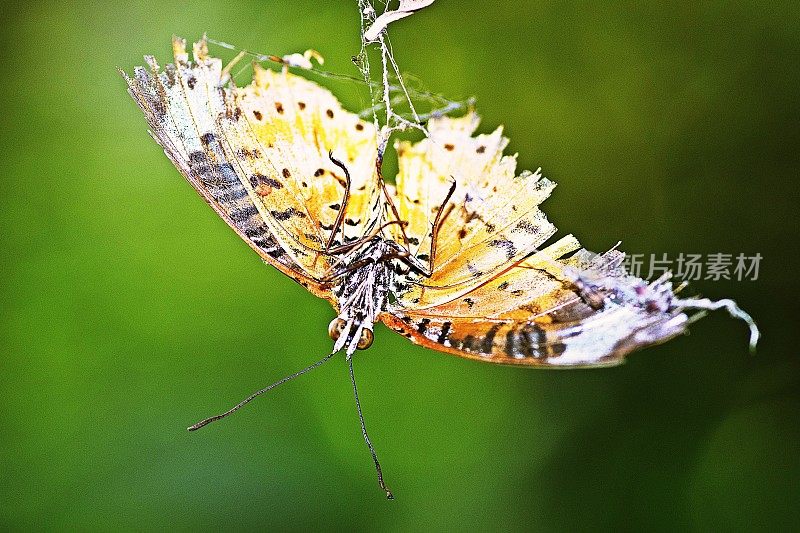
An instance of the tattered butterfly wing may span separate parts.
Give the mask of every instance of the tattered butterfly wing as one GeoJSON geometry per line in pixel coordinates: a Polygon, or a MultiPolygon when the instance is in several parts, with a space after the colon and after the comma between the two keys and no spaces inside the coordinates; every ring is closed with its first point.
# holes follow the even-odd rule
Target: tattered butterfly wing
{"type": "MultiPolygon", "coordinates": [[[[411,250],[417,258],[430,263],[434,237],[436,244],[431,278],[420,278],[417,285],[400,297],[403,303],[418,308],[434,306],[451,300],[492,278],[533,252],[557,231],[538,207],[549,195],[556,184],[536,173],[525,172],[516,175],[516,157],[502,155],[508,141],[498,128],[493,134],[473,136],[478,123],[478,116],[472,112],[460,118],[443,117],[430,120],[428,128],[431,136],[415,144],[401,143],[397,145],[399,170],[397,180],[397,200],[400,217],[410,223],[405,230],[411,242],[411,250]],[[441,205],[455,179],[455,190],[447,205],[441,205]],[[439,210],[443,212],[435,237],[433,223],[439,210]]],[[[396,232],[396,239],[400,242],[401,236],[396,232]]]]}
{"type": "Polygon", "coordinates": [[[218,139],[216,119],[225,112],[225,91],[220,85],[222,66],[220,59],[199,56],[194,64],[189,64],[183,41],[174,40],[175,63],[161,70],[153,57],[146,56],[148,67],[135,67],[133,78],[123,74],[131,95],[143,111],[151,129],[151,134],[162,147],[168,157],[189,182],[231,228],[268,263],[306,286],[317,296],[329,298],[329,293],[318,285],[286,251],[257,209],[255,203],[218,139]]]}
{"type": "Polygon", "coordinates": [[[559,266],[603,272],[609,275],[625,276],[617,269],[623,254],[612,251],[601,257],[582,250],[569,259],[555,260],[563,250],[571,248],[578,243],[570,235],[533,256],[528,262],[548,267],[517,266],[483,285],[446,304],[425,309],[398,308],[380,317],[386,324],[416,343],[434,349],[473,359],[502,364],[561,367],[611,366],[621,362],[625,354],[642,346],[663,342],[685,331],[688,317],[679,310],[655,313],[643,306],[611,303],[595,308],[582,298],[568,280],[558,280],[559,266]]]}
{"type": "Polygon", "coordinates": [[[442,118],[430,121],[430,137],[416,144],[398,144],[399,170],[396,193],[400,216],[410,222],[406,230],[417,258],[429,261],[432,276],[412,275],[407,287],[399,292],[394,307],[380,317],[387,325],[426,347],[488,362],[541,366],[592,366],[617,364],[627,352],[642,346],[661,342],[684,331],[688,318],[678,310],[652,310],[648,306],[662,297],[658,287],[646,288],[641,299],[635,291],[647,283],[626,275],[620,266],[624,254],[614,251],[600,256],[581,249],[577,240],[570,234],[543,248],[556,229],[538,208],[555,186],[537,172],[516,174],[516,158],[502,155],[507,142],[498,128],[493,134],[472,136],[479,120],[471,113],[458,119],[442,118]],[[613,301],[613,292],[595,296],[581,289],[575,275],[582,272],[607,277],[626,294],[624,301],[613,301]],[[442,206],[453,178],[457,189],[446,205],[442,206]],[[439,209],[443,213],[438,230],[433,225],[439,209]]]}
{"type": "Polygon", "coordinates": [[[424,347],[472,359],[500,364],[557,367],[582,367],[613,366],[621,363],[625,354],[642,347],[663,342],[686,331],[687,315],[680,313],[660,316],[646,315],[625,307],[618,307],[573,323],[540,323],[533,321],[447,317],[410,311],[382,315],[381,320],[389,327],[424,347]]]}
{"type": "Polygon", "coordinates": [[[151,70],[138,67],[133,78],[126,76],[131,94],[144,111],[154,136],[178,169],[223,218],[263,258],[316,293],[333,301],[331,294],[318,281],[331,267],[322,251],[328,242],[344,195],[345,181],[342,170],[330,160],[329,151],[346,165],[354,180],[343,227],[350,241],[358,237],[369,223],[376,199],[374,162],[377,151],[373,126],[344,111],[331,93],[314,83],[284,71],[279,73],[255,67],[254,83],[242,88],[233,87],[220,59],[209,57],[204,40],[194,45],[194,62],[189,62],[183,39],[173,40],[174,62],[161,71],[153,58],[147,58],[151,70]]]}
{"type": "Polygon", "coordinates": [[[332,94],[311,81],[284,71],[278,72],[264,69],[256,64],[253,83],[243,88],[232,89],[232,97],[229,101],[231,118],[221,121],[220,130],[232,150],[245,151],[250,156],[241,160],[242,172],[250,176],[251,187],[263,209],[282,222],[282,230],[289,232],[303,245],[296,260],[316,276],[322,276],[327,269],[326,263],[307,251],[327,246],[345,195],[347,185],[345,172],[332,161],[331,156],[345,166],[351,179],[348,202],[341,233],[330,243],[334,246],[358,239],[379,220],[375,207],[377,199],[375,160],[377,156],[376,136],[373,125],[344,110],[332,94]]]}

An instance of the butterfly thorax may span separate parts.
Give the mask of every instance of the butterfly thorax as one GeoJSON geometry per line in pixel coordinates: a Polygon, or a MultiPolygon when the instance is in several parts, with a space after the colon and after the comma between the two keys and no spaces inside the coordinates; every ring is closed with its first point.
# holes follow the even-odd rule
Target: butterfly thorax
{"type": "Polygon", "coordinates": [[[372,344],[372,330],[380,312],[384,310],[397,273],[409,270],[403,263],[404,250],[396,242],[379,237],[375,237],[353,251],[340,258],[331,277],[338,302],[339,314],[329,325],[329,334],[335,341],[334,352],[344,348],[349,358],[357,349],[366,349],[372,344]]]}

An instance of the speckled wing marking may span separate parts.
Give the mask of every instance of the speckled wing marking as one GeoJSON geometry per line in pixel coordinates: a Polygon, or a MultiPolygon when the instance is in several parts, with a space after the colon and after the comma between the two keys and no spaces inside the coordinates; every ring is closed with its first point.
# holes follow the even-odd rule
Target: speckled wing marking
{"type": "Polygon", "coordinates": [[[521,266],[516,267],[449,303],[426,309],[396,309],[380,317],[385,323],[414,342],[430,348],[473,359],[501,364],[558,367],[610,366],[621,363],[624,355],[643,345],[663,342],[685,331],[687,316],[678,310],[666,313],[653,313],[643,308],[630,305],[606,305],[601,308],[591,307],[566,280],[559,279],[559,266],[587,269],[612,275],[626,276],[618,267],[623,255],[614,251],[600,256],[581,250],[570,258],[557,260],[564,250],[574,249],[578,244],[573,237],[567,236],[533,256],[521,266]]]}
{"type": "Polygon", "coordinates": [[[143,111],[151,129],[151,134],[162,147],[168,157],[189,182],[237,234],[267,262],[306,286],[316,295],[329,298],[329,294],[310,279],[276,239],[267,224],[259,214],[252,199],[221,146],[216,133],[215,118],[224,111],[225,92],[219,86],[222,69],[221,60],[206,58],[190,66],[182,41],[175,41],[173,45],[176,59],[175,64],[169,64],[162,71],[153,57],[146,56],[148,67],[135,67],[133,78],[122,72],[131,95],[143,111]]]}
{"type": "MultiPolygon", "coordinates": [[[[523,172],[516,175],[516,157],[502,155],[508,142],[499,129],[489,135],[472,136],[480,120],[473,111],[460,118],[443,117],[431,120],[428,127],[431,136],[415,144],[401,143],[397,145],[399,168],[396,190],[400,218],[410,221],[406,231],[411,243],[411,249],[420,260],[430,261],[433,221],[445,198],[452,182],[456,181],[455,192],[444,209],[437,237],[435,264],[431,265],[432,277],[420,278],[417,285],[401,296],[402,303],[418,308],[432,307],[452,300],[492,278],[533,252],[556,232],[539,207],[556,185],[537,173],[523,172]]],[[[402,243],[398,233],[394,238],[402,243]]]]}
{"type": "Polygon", "coordinates": [[[354,179],[344,227],[349,236],[360,235],[367,223],[369,198],[375,197],[374,182],[375,135],[371,125],[344,111],[330,92],[309,81],[285,72],[277,73],[256,67],[253,83],[243,88],[232,87],[220,59],[209,57],[205,41],[194,44],[193,62],[189,61],[183,39],[174,39],[173,44],[175,62],[161,70],[152,57],[146,57],[150,70],[138,66],[132,78],[125,76],[130,92],[145,113],[154,136],[176,166],[229,225],[268,262],[302,283],[316,294],[331,299],[329,292],[316,282],[329,268],[326,258],[320,253],[328,239],[344,193],[343,172],[328,159],[329,151],[347,165],[354,179]]]}
{"type": "MultiPolygon", "coordinates": [[[[233,88],[228,102],[230,117],[220,121],[220,130],[234,156],[239,155],[238,162],[244,174],[250,177],[249,185],[262,211],[267,212],[282,222],[282,228],[298,238],[306,250],[323,248],[328,241],[344,197],[346,182],[345,173],[330,160],[329,153],[347,167],[351,180],[347,210],[343,220],[344,240],[340,231],[332,245],[355,240],[379,222],[373,207],[378,197],[375,162],[377,155],[376,137],[373,125],[344,110],[333,94],[310,81],[285,71],[279,72],[264,69],[256,64],[253,83],[243,88],[233,88]]],[[[310,253],[307,258],[297,257],[302,266],[316,275],[324,274],[326,263],[310,253]]]]}

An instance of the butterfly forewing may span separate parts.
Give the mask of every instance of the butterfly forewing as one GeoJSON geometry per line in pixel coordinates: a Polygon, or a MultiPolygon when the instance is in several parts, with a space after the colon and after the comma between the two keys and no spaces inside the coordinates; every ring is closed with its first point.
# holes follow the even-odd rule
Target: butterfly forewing
{"type": "Polygon", "coordinates": [[[216,118],[224,112],[224,91],[219,86],[221,63],[219,59],[203,57],[190,66],[182,41],[176,40],[173,44],[176,63],[168,65],[162,72],[153,58],[147,57],[149,68],[136,67],[133,78],[123,74],[129,86],[129,91],[146,116],[153,136],[173,163],[199,193],[232,228],[267,262],[306,285],[316,294],[323,296],[327,295],[306,274],[276,239],[264,219],[260,217],[251,196],[223,150],[215,123],[216,118]]]}
{"type": "MultiPolygon", "coordinates": [[[[241,161],[242,171],[250,176],[249,184],[263,212],[279,220],[283,230],[297,239],[301,265],[318,276],[324,274],[328,266],[310,251],[322,249],[327,244],[343,202],[347,185],[345,172],[332,158],[344,166],[351,178],[349,197],[341,227],[346,238],[353,240],[361,236],[369,224],[377,222],[370,214],[370,201],[376,197],[375,160],[377,153],[374,127],[343,109],[330,92],[305,79],[285,71],[277,72],[254,65],[255,71],[253,84],[232,90],[232,113],[220,125],[231,151],[245,151],[241,161]]],[[[342,233],[338,233],[334,245],[343,243],[342,233]]]]}
{"type": "Polygon", "coordinates": [[[154,136],[177,168],[220,215],[262,258],[305,285],[314,293],[332,300],[329,290],[317,281],[331,268],[324,252],[344,198],[345,180],[342,169],[331,160],[338,157],[353,177],[347,210],[343,217],[342,231],[333,244],[358,238],[369,224],[377,224],[375,166],[376,149],[374,127],[343,110],[331,93],[314,83],[285,71],[273,72],[256,66],[253,83],[241,89],[230,85],[220,59],[209,57],[204,40],[194,45],[194,61],[190,63],[183,39],[173,40],[175,63],[160,69],[153,58],[148,58],[149,69],[138,67],[133,78],[126,76],[131,94],[144,111],[154,136]]]}
{"type": "Polygon", "coordinates": [[[472,136],[479,120],[473,112],[456,119],[445,117],[431,120],[429,126],[430,137],[415,144],[402,144],[398,146],[399,173],[397,181],[397,192],[401,216],[410,221],[407,233],[414,242],[419,241],[417,256],[430,261],[432,242],[436,239],[435,256],[430,278],[419,279],[419,285],[400,298],[414,307],[428,307],[446,302],[489,280],[533,252],[557,231],[538,207],[549,195],[556,184],[537,174],[526,172],[516,175],[516,158],[501,154],[508,141],[502,137],[499,130],[489,135],[472,136]],[[457,185],[447,205],[440,206],[453,179],[457,185]],[[433,222],[439,208],[443,213],[438,228],[433,229],[433,222]]]}

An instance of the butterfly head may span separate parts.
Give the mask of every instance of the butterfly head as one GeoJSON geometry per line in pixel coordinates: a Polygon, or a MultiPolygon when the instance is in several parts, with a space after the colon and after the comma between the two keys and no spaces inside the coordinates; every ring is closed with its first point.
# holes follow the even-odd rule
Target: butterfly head
{"type": "Polygon", "coordinates": [[[347,337],[355,333],[354,329],[359,331],[357,341],[355,344],[356,349],[363,350],[367,349],[372,345],[374,337],[372,329],[357,326],[354,322],[349,324],[347,320],[338,316],[330,322],[328,329],[328,333],[332,340],[337,342],[344,336],[345,339],[344,344],[350,345],[356,340],[354,336],[347,343],[347,337]]]}

